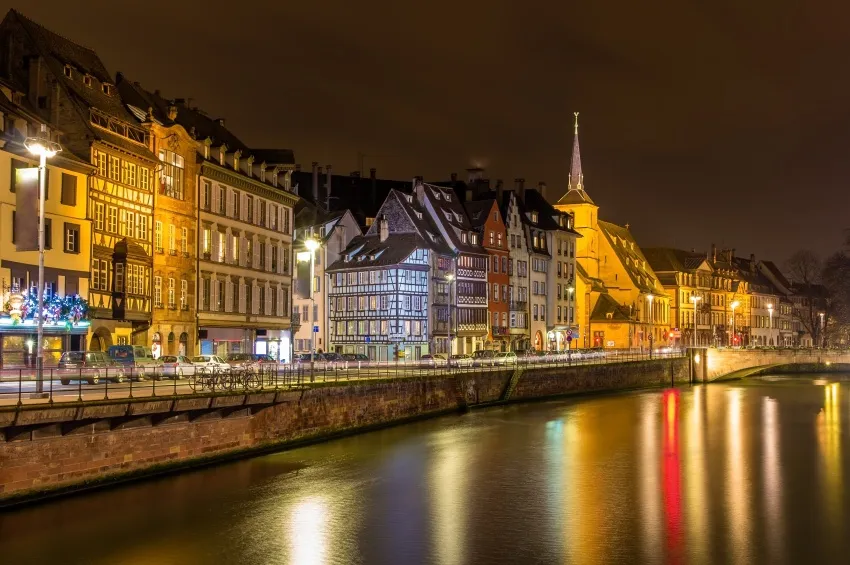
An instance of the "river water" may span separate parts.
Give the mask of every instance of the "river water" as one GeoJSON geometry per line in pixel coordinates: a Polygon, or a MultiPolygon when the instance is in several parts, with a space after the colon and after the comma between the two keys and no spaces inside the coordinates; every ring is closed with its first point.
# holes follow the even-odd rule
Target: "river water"
{"type": "Polygon", "coordinates": [[[253,564],[539,564],[680,563],[717,564],[850,563],[850,382],[834,376],[809,375],[795,378],[764,377],[743,382],[516,405],[445,417],[183,474],[100,491],[0,515],[0,563],[18,565],[31,563],[135,565],[253,564]]]}

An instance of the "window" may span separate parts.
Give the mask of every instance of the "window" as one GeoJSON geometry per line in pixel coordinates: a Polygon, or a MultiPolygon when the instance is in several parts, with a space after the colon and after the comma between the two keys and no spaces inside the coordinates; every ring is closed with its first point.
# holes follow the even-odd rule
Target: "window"
{"type": "Polygon", "coordinates": [[[136,186],[136,174],[137,166],[133,163],[122,161],[121,182],[129,186],[136,186]]]}
{"type": "Polygon", "coordinates": [[[148,191],[150,190],[150,171],[147,167],[139,166],[138,169],[139,178],[138,187],[143,190],[148,191]]]}
{"type": "MultiPolygon", "coordinates": [[[[278,212],[277,207],[273,204],[269,204],[268,209],[269,207],[268,216],[269,218],[268,227],[273,230],[277,230],[277,220],[278,212]]],[[[322,227],[322,232],[324,229],[322,227]]]]}
{"type": "Polygon", "coordinates": [[[68,78],[72,78],[73,76],[73,68],[69,65],[65,65],[63,71],[64,76],[68,78]]]}
{"type": "Polygon", "coordinates": [[[495,233],[491,230],[489,233],[489,242],[490,246],[493,246],[495,243],[495,233]]]}
{"type": "Polygon", "coordinates": [[[499,301],[499,285],[495,283],[493,284],[492,297],[492,301],[497,302],[499,301]]]}
{"type": "Polygon", "coordinates": [[[169,236],[168,234],[169,242],[169,249],[172,253],[176,250],[176,229],[174,225],[170,223],[169,228],[169,236]]]}
{"type": "Polygon", "coordinates": [[[278,259],[279,247],[276,245],[271,245],[271,261],[270,270],[273,272],[277,272],[278,268],[278,259]]]}
{"type": "Polygon", "coordinates": [[[118,233],[118,212],[117,207],[112,206],[108,206],[107,211],[107,231],[111,233],[118,233]]]}
{"type": "MultiPolygon", "coordinates": [[[[159,276],[154,276],[154,307],[161,308],[162,306],[162,278],[159,276]]],[[[131,268],[134,266],[130,266],[131,268]]]]}
{"type": "Polygon", "coordinates": [[[498,233],[497,236],[497,247],[501,248],[502,246],[502,233],[498,233]]]}
{"type": "Polygon", "coordinates": [[[107,172],[109,179],[116,181],[120,181],[121,178],[120,161],[117,157],[110,155],[108,157],[108,168],[107,172]]]}
{"type": "Polygon", "coordinates": [[[261,226],[265,226],[266,222],[266,204],[265,200],[258,199],[258,204],[257,223],[261,226]]]}
{"type": "Polygon", "coordinates": [[[80,238],[80,227],[78,224],[66,223],[64,224],[65,238],[65,253],[79,253],[81,245],[80,238]]]}
{"type": "Polygon", "coordinates": [[[208,259],[211,252],[211,229],[208,227],[203,228],[202,252],[208,259]]]}
{"type": "Polygon", "coordinates": [[[217,255],[216,260],[219,262],[225,262],[226,246],[226,234],[223,232],[217,232],[217,239],[218,237],[217,246],[217,255]]]}
{"type": "MultiPolygon", "coordinates": [[[[46,217],[44,226],[45,228],[45,249],[52,249],[52,220],[46,217]]],[[[79,232],[79,226],[78,229],[79,232]]]]}
{"type": "Polygon", "coordinates": [[[226,215],[226,189],[223,185],[219,185],[216,187],[217,193],[217,198],[218,208],[217,212],[222,215],[226,215]]]}
{"type": "Polygon", "coordinates": [[[180,299],[180,303],[181,309],[186,309],[188,306],[187,296],[188,294],[188,281],[182,278],[181,282],[180,299]]]}
{"type": "Polygon", "coordinates": [[[215,280],[216,295],[216,299],[217,311],[224,312],[225,293],[224,284],[224,280],[215,280]]]}
{"type": "Polygon", "coordinates": [[[184,256],[188,256],[188,229],[185,227],[181,227],[181,250],[184,256]]]}
{"type": "MultiPolygon", "coordinates": [[[[184,161],[183,157],[171,151],[163,149],[159,153],[159,157],[162,162],[162,168],[160,182],[160,189],[161,193],[171,198],[183,200],[184,196],[184,161]]],[[[205,185],[210,185],[205,180],[205,185]]]]}
{"type": "Polygon", "coordinates": [[[155,221],[155,241],[154,239],[155,246],[155,250],[158,252],[162,252],[163,248],[163,242],[162,223],[159,221],[155,221]]]}
{"type": "Polygon", "coordinates": [[[462,232],[461,235],[461,242],[465,244],[466,242],[467,244],[467,234],[466,232],[462,232]]]}
{"type": "Polygon", "coordinates": [[[73,175],[63,172],[62,175],[61,199],[60,200],[61,204],[71,206],[76,206],[77,196],[77,177],[73,175]]]}
{"type": "Polygon", "coordinates": [[[87,87],[91,88],[92,86],[92,76],[88,74],[84,75],[84,85],[87,87]]]}
{"type": "Polygon", "coordinates": [[[233,217],[237,219],[241,219],[241,193],[237,191],[233,191],[233,196],[232,209],[233,217]]]}
{"type": "Polygon", "coordinates": [[[212,189],[210,181],[204,180],[202,184],[201,191],[201,200],[200,205],[202,209],[206,210],[210,210],[211,206],[211,201],[212,189]]]}
{"type": "Polygon", "coordinates": [[[137,217],[136,238],[142,240],[147,241],[148,233],[148,216],[140,214],[137,217]]]}
{"type": "Polygon", "coordinates": [[[284,233],[290,233],[290,210],[287,208],[283,208],[283,221],[281,227],[281,231],[284,233]]]}
{"type": "Polygon", "coordinates": [[[94,203],[94,228],[101,231],[105,228],[104,208],[104,203],[94,203]]]}
{"type": "Polygon", "coordinates": [[[254,203],[252,195],[246,195],[246,222],[253,224],[254,222],[254,209],[253,211],[254,203]]]}

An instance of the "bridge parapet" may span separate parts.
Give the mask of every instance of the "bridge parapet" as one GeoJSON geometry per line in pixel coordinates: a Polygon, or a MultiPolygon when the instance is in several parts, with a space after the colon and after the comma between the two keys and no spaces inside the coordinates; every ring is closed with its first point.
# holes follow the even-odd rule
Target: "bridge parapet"
{"type": "Polygon", "coordinates": [[[706,380],[711,381],[719,379],[731,374],[747,369],[762,367],[780,367],[784,365],[807,365],[812,367],[850,364],[850,352],[846,351],[807,349],[766,349],[760,350],[738,349],[710,349],[705,350],[706,374],[706,380]]]}

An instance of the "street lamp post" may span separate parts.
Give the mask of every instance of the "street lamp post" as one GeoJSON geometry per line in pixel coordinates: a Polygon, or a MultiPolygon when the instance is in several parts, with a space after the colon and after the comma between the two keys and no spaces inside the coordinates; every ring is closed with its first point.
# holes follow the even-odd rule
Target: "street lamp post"
{"type": "Polygon", "coordinates": [[[736,308],[740,305],[739,301],[734,301],[730,304],[732,315],[732,339],[730,345],[734,345],[734,343],[736,336],[736,329],[735,312],[736,308]]]}
{"type": "MultiPolygon", "coordinates": [[[[575,311],[573,300],[574,286],[568,286],[567,291],[569,295],[569,299],[568,301],[570,305],[569,307],[571,313],[574,313],[575,311]]],[[[571,343],[572,339],[567,341],[568,349],[568,353],[571,349],[571,343]]],[[[568,322],[571,327],[573,323],[573,319],[571,315],[568,322]]]]}
{"type": "Polygon", "coordinates": [[[448,301],[447,308],[448,312],[447,327],[447,359],[450,360],[451,354],[451,315],[452,293],[452,284],[456,276],[452,273],[448,273],[445,277],[448,282],[448,301]]]}
{"type": "MultiPolygon", "coordinates": [[[[315,256],[316,250],[320,247],[320,243],[316,239],[308,238],[305,242],[305,247],[310,254],[310,267],[309,294],[311,302],[311,313],[315,311],[315,299],[314,295],[315,287],[314,283],[315,275],[315,256]]],[[[312,383],[314,380],[315,342],[316,334],[314,325],[317,321],[314,315],[313,324],[310,328],[311,334],[311,342],[310,365],[311,372],[310,379],[312,383]]]]}
{"type": "Polygon", "coordinates": [[[694,329],[692,339],[692,346],[695,347],[697,346],[697,320],[698,312],[697,310],[698,302],[703,298],[699,296],[694,295],[690,297],[690,301],[693,302],[694,312],[694,329]]]}
{"type": "MultiPolygon", "coordinates": [[[[767,308],[769,312],[769,341],[771,341],[772,343],[773,333],[772,319],[773,311],[773,305],[772,303],[768,303],[767,308]]],[[[771,342],[769,345],[773,345],[771,342]]]]}
{"type": "Polygon", "coordinates": [[[824,348],[825,344],[824,327],[824,321],[825,313],[823,312],[819,312],[820,322],[820,341],[821,343],[819,347],[824,348]]]}
{"type": "Polygon", "coordinates": [[[39,196],[38,219],[39,223],[38,240],[39,262],[38,268],[37,309],[36,377],[36,387],[35,396],[42,397],[44,392],[43,355],[43,333],[44,273],[45,249],[45,209],[46,187],[46,160],[62,150],[61,146],[57,143],[49,140],[46,125],[42,124],[39,137],[26,139],[24,145],[30,153],[39,157],[39,196]]]}

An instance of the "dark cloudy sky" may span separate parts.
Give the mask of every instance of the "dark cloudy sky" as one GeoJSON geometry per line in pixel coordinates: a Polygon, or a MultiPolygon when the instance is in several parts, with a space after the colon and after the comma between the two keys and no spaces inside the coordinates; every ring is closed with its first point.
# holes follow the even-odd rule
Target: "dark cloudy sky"
{"type": "Polygon", "coordinates": [[[384,177],[442,179],[477,162],[486,166],[492,179],[546,181],[553,195],[565,191],[571,144],[573,110],[581,112],[581,137],[586,187],[608,220],[630,224],[640,244],[706,248],[713,242],[782,261],[797,248],[807,247],[824,254],[838,247],[847,226],[850,132],[850,9],[846,2],[790,0],[643,1],[521,2],[514,0],[432,0],[425,2],[318,0],[197,2],[88,0],[84,3],[40,0],[10,5],[53,30],[97,50],[108,67],[170,97],[191,97],[214,117],[225,117],[230,128],[252,146],[290,146],[306,169],[314,159],[344,173],[358,168],[358,153],[384,177]]]}

